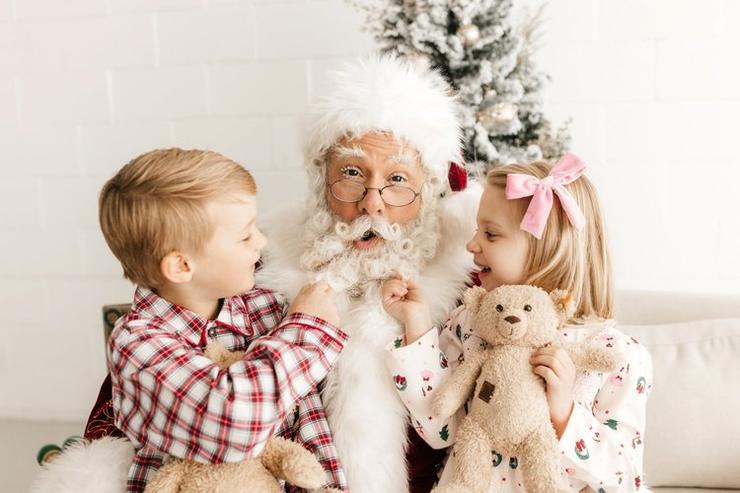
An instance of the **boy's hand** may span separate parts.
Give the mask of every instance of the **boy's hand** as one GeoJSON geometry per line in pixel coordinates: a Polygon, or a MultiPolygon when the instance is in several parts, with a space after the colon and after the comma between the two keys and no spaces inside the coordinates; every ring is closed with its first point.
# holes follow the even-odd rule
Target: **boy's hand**
{"type": "Polygon", "coordinates": [[[406,344],[410,344],[415,341],[430,329],[432,324],[428,308],[422,296],[421,291],[417,284],[410,280],[405,280],[399,276],[383,281],[381,288],[382,301],[384,309],[404,326],[406,335],[406,344]]]}
{"type": "Polygon", "coordinates": [[[550,414],[551,421],[559,440],[567,425],[574,407],[574,386],[576,374],[576,368],[569,354],[562,348],[547,346],[534,351],[530,359],[534,373],[544,378],[546,385],[546,393],[550,414]]]}
{"type": "Polygon", "coordinates": [[[316,282],[318,283],[304,285],[298,293],[288,309],[288,314],[300,312],[322,319],[335,326],[339,326],[339,317],[335,301],[335,293],[331,287],[325,282],[316,282]]]}

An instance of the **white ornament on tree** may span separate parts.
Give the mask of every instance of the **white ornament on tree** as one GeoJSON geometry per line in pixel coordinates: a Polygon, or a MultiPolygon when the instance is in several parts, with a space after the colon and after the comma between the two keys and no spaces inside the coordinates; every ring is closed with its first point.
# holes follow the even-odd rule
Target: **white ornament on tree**
{"type": "Polygon", "coordinates": [[[538,161],[543,159],[543,155],[542,150],[539,145],[535,144],[531,144],[527,147],[525,155],[528,162],[538,161]]]}
{"type": "Polygon", "coordinates": [[[463,40],[464,47],[470,47],[475,44],[480,40],[480,31],[477,25],[470,23],[464,23],[458,28],[457,33],[459,37],[463,40]]]}

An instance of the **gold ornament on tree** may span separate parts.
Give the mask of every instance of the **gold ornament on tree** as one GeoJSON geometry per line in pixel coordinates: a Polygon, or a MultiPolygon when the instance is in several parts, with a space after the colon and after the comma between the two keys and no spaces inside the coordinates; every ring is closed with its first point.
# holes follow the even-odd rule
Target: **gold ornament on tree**
{"type": "Polygon", "coordinates": [[[518,109],[515,104],[508,102],[501,102],[492,105],[479,111],[477,115],[478,119],[483,126],[489,130],[510,124],[518,115],[518,109]]]}

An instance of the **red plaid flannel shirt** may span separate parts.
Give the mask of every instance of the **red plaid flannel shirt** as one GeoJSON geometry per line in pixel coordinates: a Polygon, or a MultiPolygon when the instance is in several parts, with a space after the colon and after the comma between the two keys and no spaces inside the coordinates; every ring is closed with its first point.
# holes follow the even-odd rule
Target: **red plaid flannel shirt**
{"type": "Polygon", "coordinates": [[[109,341],[108,360],[112,384],[112,399],[116,426],[125,433],[137,448],[127,485],[127,492],[143,492],[146,483],[168,455],[206,463],[238,462],[256,456],[270,437],[277,435],[296,440],[316,455],[332,480],[326,484],[344,490],[347,486],[317,388],[337,359],[347,337],[342,331],[320,319],[301,313],[294,313],[283,319],[283,308],[272,292],[258,289],[225,300],[216,321],[209,321],[160,297],[150,290],[138,287],[131,313],[119,319],[109,341]],[[202,354],[207,343],[216,340],[231,350],[246,350],[245,359],[222,370],[202,354]]]}

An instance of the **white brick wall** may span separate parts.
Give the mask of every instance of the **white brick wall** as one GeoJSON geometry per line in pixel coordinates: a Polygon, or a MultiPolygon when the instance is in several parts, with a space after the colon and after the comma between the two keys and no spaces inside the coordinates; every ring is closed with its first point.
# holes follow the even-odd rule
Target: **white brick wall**
{"type": "Polygon", "coordinates": [[[308,100],[308,79],[307,62],[303,60],[271,60],[250,62],[242,64],[217,64],[210,68],[211,107],[215,115],[258,115],[262,116],[300,114],[305,110],[308,100]]]}
{"type": "Polygon", "coordinates": [[[0,21],[7,21],[12,19],[13,15],[12,3],[11,0],[0,0],[0,21]]]}
{"type": "Polygon", "coordinates": [[[196,10],[172,12],[164,12],[157,16],[157,37],[159,44],[160,61],[163,65],[176,64],[191,64],[200,62],[205,63],[219,61],[243,61],[254,60],[256,53],[256,28],[255,9],[250,5],[213,9],[208,11],[196,10]]]}
{"type": "MultiPolygon", "coordinates": [[[[130,299],[131,286],[120,278],[120,268],[109,252],[96,223],[96,197],[101,184],[130,158],[148,149],[165,146],[212,147],[252,168],[260,186],[260,209],[265,214],[288,198],[305,195],[300,159],[298,122],[310,101],[327,88],[326,72],[342,61],[372,49],[372,39],[358,31],[364,19],[338,0],[0,0],[0,257],[0,310],[5,318],[0,353],[0,416],[85,419],[105,370],[100,322],[100,305],[130,299]],[[35,348],[32,359],[19,346],[35,348]]],[[[538,60],[553,79],[545,94],[547,114],[557,122],[573,117],[574,149],[589,162],[606,210],[620,287],[740,292],[740,201],[736,191],[740,176],[736,134],[740,107],[740,64],[736,60],[740,3],[736,0],[573,0],[552,3],[546,10],[538,60]]],[[[536,7],[540,0],[521,0],[517,6],[536,7]]]]}

